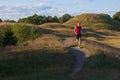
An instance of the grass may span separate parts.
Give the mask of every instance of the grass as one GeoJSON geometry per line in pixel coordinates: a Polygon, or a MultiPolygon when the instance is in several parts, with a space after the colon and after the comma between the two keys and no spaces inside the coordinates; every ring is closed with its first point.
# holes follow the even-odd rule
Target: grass
{"type": "Polygon", "coordinates": [[[120,48],[120,39],[115,38],[117,39],[114,38],[112,39],[108,39],[101,42],[104,43],[105,43],[114,47],[119,48],[120,48]]]}
{"type": "MultiPolygon", "coordinates": [[[[82,32],[83,38],[95,41],[102,43],[104,43],[111,46],[118,48],[120,48],[120,36],[117,34],[120,34],[120,23],[112,19],[109,15],[105,14],[99,14],[89,13],[86,13],[79,15],[75,17],[74,17],[66,22],[65,21],[64,25],[68,25],[68,24],[73,26],[73,27],[77,24],[78,20],[81,24],[83,29],[82,32]]],[[[71,32],[73,30],[72,28],[71,32]]]]}
{"type": "Polygon", "coordinates": [[[112,19],[109,15],[105,14],[99,14],[89,13],[86,13],[79,15],[71,19],[64,23],[65,24],[67,24],[76,25],[78,21],[80,22],[83,27],[87,27],[95,29],[104,29],[115,30],[119,31],[120,29],[120,23],[112,19]]]}
{"type": "Polygon", "coordinates": [[[90,55],[89,60],[90,58],[90,61],[86,63],[85,64],[79,73],[72,78],[71,80],[119,80],[120,78],[120,59],[109,55],[107,52],[104,52],[100,50],[95,50],[97,51],[93,53],[95,54],[90,55]]]}
{"type": "Polygon", "coordinates": [[[70,53],[61,51],[58,49],[54,50],[56,49],[46,50],[48,49],[40,49],[36,50],[24,50],[16,52],[11,52],[10,54],[10,52],[5,55],[0,57],[0,78],[3,80],[22,80],[20,79],[24,80],[28,80],[28,79],[32,80],[36,79],[49,80],[47,79],[52,80],[60,80],[66,77],[71,71],[74,64],[74,60],[72,56],[74,56],[70,53]]]}
{"type": "Polygon", "coordinates": [[[89,50],[89,54],[87,54],[87,56],[89,59],[89,61],[85,63],[80,72],[74,76],[71,80],[119,80],[120,78],[120,57],[119,52],[118,48],[115,49],[114,47],[110,47],[104,44],[103,44],[93,41],[88,40],[88,43],[85,39],[82,43],[83,46],[89,50]],[[115,56],[118,55],[119,55],[119,56],[115,56]]]}
{"type": "Polygon", "coordinates": [[[74,54],[73,54],[67,50],[66,49],[66,48],[61,41],[61,39],[55,35],[53,34],[43,34],[39,36],[40,37],[34,40],[30,40],[21,44],[18,46],[17,47],[13,46],[9,47],[10,46],[0,49],[1,50],[0,57],[0,79],[3,80],[39,80],[61,80],[66,78],[73,69],[75,61],[74,54]]]}
{"type": "Polygon", "coordinates": [[[120,34],[120,32],[108,30],[102,29],[98,30],[89,28],[83,28],[83,33],[82,31],[83,35],[83,38],[90,40],[96,41],[102,43],[106,44],[107,45],[114,46],[112,47],[120,48],[120,36],[117,34],[120,34]]]}
{"type": "MultiPolygon", "coordinates": [[[[23,43],[22,43],[16,47],[14,46],[9,46],[4,48],[0,48],[0,74],[0,79],[3,80],[50,80],[60,80],[65,79],[68,75],[73,69],[75,61],[74,54],[65,49],[67,48],[61,43],[62,38],[67,37],[73,37],[74,35],[74,31],[73,33],[74,26],[64,24],[52,23],[48,23],[46,24],[45,24],[38,26],[39,30],[39,36],[38,38],[34,40],[30,40],[23,43]]],[[[97,45],[97,49],[88,44],[89,45],[84,45],[84,47],[89,49],[90,53],[89,55],[90,57],[90,62],[86,63],[84,67],[81,72],[76,75],[73,79],[74,80],[102,80],[100,79],[107,80],[119,80],[120,73],[119,70],[119,60],[113,57],[108,56],[110,55],[110,54],[106,52],[99,52],[98,49],[99,48],[97,45]],[[97,53],[101,53],[97,55],[96,56],[97,53]]],[[[110,44],[110,42],[107,43],[107,40],[116,40],[116,42],[111,45],[113,45],[117,47],[116,45],[120,46],[119,45],[118,43],[119,41],[119,32],[105,29],[97,29],[83,27],[83,38],[86,38],[90,40],[101,42],[108,44],[110,44]]],[[[88,21],[89,21],[89,19],[85,19],[88,21]]],[[[97,15],[92,15],[95,16],[97,15]]]]}
{"type": "Polygon", "coordinates": [[[57,23],[47,23],[45,24],[40,25],[40,28],[47,29],[45,30],[50,30],[51,32],[52,33],[59,37],[72,37],[74,34],[74,30],[73,32],[74,26],[66,25],[61,24],[57,23]]]}

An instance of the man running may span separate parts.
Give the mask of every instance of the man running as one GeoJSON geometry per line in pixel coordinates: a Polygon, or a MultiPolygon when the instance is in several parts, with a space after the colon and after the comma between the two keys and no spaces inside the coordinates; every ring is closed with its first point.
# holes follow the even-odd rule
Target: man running
{"type": "Polygon", "coordinates": [[[79,22],[78,22],[74,29],[74,31],[76,35],[76,41],[78,44],[79,49],[81,47],[79,47],[81,44],[81,32],[82,28],[79,22]]]}

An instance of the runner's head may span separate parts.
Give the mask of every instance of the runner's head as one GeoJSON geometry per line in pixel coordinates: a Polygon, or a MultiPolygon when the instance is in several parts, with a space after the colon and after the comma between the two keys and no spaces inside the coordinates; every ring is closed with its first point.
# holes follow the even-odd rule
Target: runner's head
{"type": "Polygon", "coordinates": [[[77,25],[80,26],[80,22],[79,21],[77,25]]]}

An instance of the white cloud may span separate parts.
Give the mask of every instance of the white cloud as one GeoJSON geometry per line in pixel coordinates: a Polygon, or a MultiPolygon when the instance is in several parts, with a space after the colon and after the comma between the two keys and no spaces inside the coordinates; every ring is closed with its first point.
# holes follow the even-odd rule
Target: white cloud
{"type": "Polygon", "coordinates": [[[89,2],[93,2],[95,0],[74,0],[75,5],[76,4],[89,2]]]}
{"type": "Polygon", "coordinates": [[[41,3],[35,6],[31,6],[23,4],[21,5],[7,6],[0,6],[0,18],[4,20],[7,19],[11,19],[18,20],[20,18],[26,17],[32,15],[36,13],[36,14],[41,15],[52,15],[50,16],[59,15],[56,13],[60,13],[60,11],[55,8],[54,8],[51,6],[46,5],[43,3],[41,3]]]}
{"type": "Polygon", "coordinates": [[[75,1],[79,1],[90,2],[95,0],[77,0],[75,1]]]}

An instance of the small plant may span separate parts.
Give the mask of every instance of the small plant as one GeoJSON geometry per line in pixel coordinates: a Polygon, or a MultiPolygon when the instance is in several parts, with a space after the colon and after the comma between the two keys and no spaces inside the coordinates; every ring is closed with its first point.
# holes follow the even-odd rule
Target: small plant
{"type": "Polygon", "coordinates": [[[18,40],[18,44],[19,43],[26,41],[30,39],[34,39],[36,37],[37,31],[35,30],[38,30],[34,27],[28,27],[27,25],[23,24],[15,24],[12,29],[15,36],[18,40]]]}
{"type": "Polygon", "coordinates": [[[14,45],[16,45],[17,41],[17,40],[12,31],[11,28],[3,28],[5,29],[1,29],[0,34],[0,46],[14,45]]]}
{"type": "Polygon", "coordinates": [[[5,30],[3,40],[3,46],[10,45],[16,45],[17,41],[17,40],[12,31],[11,32],[11,28],[9,28],[5,30]]]}
{"type": "Polygon", "coordinates": [[[3,32],[1,28],[0,33],[0,46],[2,46],[3,42],[3,32]]]}

